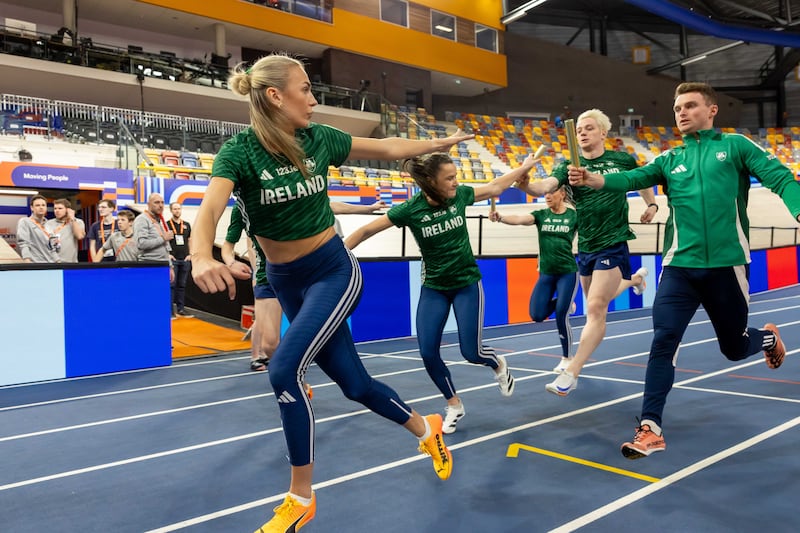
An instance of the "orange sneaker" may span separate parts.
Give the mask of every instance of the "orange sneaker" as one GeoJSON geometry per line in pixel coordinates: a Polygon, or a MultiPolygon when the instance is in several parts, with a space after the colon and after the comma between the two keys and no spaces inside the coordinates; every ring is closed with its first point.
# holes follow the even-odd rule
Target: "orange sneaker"
{"type": "Polygon", "coordinates": [[[786,354],[785,346],[780,337],[779,331],[776,325],[771,323],[765,324],[764,329],[773,333],[775,337],[775,343],[773,347],[764,350],[764,354],[767,366],[772,369],[776,369],[781,366],[782,363],[786,354]]]}
{"type": "Polygon", "coordinates": [[[442,425],[443,423],[441,415],[437,414],[425,416],[431,430],[431,435],[425,440],[420,440],[419,451],[432,457],[434,469],[441,480],[445,480],[449,478],[452,472],[452,456],[443,439],[442,425]]]}
{"type": "Polygon", "coordinates": [[[312,493],[311,503],[306,507],[287,494],[282,504],[274,508],[274,514],[273,518],[263,525],[254,533],[294,533],[299,530],[314,518],[316,509],[316,500],[315,493],[312,493]]]}
{"type": "Polygon", "coordinates": [[[313,390],[311,386],[306,383],[304,383],[305,391],[309,399],[309,400],[313,399],[313,390]]]}
{"type": "Polygon", "coordinates": [[[627,459],[637,459],[649,456],[651,453],[664,451],[666,447],[663,435],[656,435],[651,429],[650,424],[642,423],[636,430],[633,442],[626,442],[621,445],[621,452],[627,459]]]}

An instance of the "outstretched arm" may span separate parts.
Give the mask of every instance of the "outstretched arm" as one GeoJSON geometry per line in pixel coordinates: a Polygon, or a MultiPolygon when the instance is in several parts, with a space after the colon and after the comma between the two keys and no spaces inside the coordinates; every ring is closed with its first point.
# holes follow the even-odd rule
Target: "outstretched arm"
{"type": "Polygon", "coordinates": [[[502,176],[491,181],[489,184],[475,188],[475,201],[481,201],[493,197],[498,196],[515,182],[522,181],[537,161],[533,154],[529,154],[523,162],[521,166],[502,176]]]}
{"type": "Polygon", "coordinates": [[[399,160],[428,153],[447,151],[455,144],[474,138],[472,134],[466,135],[459,129],[449,137],[426,140],[414,140],[397,137],[392,137],[381,139],[358,137],[353,137],[349,158],[356,159],[399,160]]]}
{"type": "Polygon", "coordinates": [[[603,175],[590,172],[584,167],[575,167],[571,165],[568,167],[569,181],[570,185],[575,186],[587,186],[594,189],[601,189],[606,184],[603,175]]]}
{"type": "Polygon", "coordinates": [[[381,209],[388,207],[386,203],[382,200],[380,200],[370,205],[354,204],[350,204],[343,202],[334,201],[330,202],[331,207],[335,215],[346,214],[370,214],[381,209]]]}
{"type": "Polygon", "coordinates": [[[519,189],[530,195],[537,197],[543,196],[548,193],[556,190],[559,186],[559,182],[557,178],[553,177],[546,177],[546,178],[532,182],[528,179],[523,180],[518,186],[519,189]]]}
{"type": "Polygon", "coordinates": [[[514,215],[508,215],[504,216],[498,211],[494,210],[489,212],[489,219],[493,222],[498,222],[509,225],[522,225],[529,226],[534,224],[534,218],[532,214],[514,215]]]}
{"type": "Polygon", "coordinates": [[[363,241],[384,230],[394,226],[387,215],[384,215],[359,228],[349,235],[345,241],[345,245],[352,250],[363,241]]]}

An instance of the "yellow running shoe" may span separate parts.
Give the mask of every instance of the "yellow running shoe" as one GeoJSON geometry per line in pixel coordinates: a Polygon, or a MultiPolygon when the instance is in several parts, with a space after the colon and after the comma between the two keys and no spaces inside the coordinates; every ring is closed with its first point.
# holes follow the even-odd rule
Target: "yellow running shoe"
{"type": "Polygon", "coordinates": [[[288,494],[281,505],[274,508],[274,515],[272,519],[263,525],[254,533],[294,533],[299,530],[314,518],[316,509],[316,500],[315,493],[312,493],[311,502],[309,506],[304,506],[288,494]]]}
{"type": "Polygon", "coordinates": [[[425,417],[431,429],[431,435],[425,440],[420,440],[419,451],[432,457],[434,469],[442,481],[448,479],[452,472],[452,456],[443,439],[442,426],[442,417],[438,414],[432,414],[425,417]]]}

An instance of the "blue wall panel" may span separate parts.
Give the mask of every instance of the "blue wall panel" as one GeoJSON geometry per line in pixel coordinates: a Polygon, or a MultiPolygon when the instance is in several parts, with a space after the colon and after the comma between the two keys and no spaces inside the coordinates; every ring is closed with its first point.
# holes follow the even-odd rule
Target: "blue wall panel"
{"type": "Polygon", "coordinates": [[[411,306],[410,302],[409,263],[404,261],[393,262],[362,262],[361,266],[364,282],[364,288],[360,302],[353,314],[351,322],[354,341],[361,341],[408,336],[411,331],[411,306]]]}
{"type": "Polygon", "coordinates": [[[749,277],[750,293],[761,292],[768,290],[769,286],[768,281],[768,274],[766,258],[767,257],[766,250],[761,250],[759,251],[751,252],[750,276],[749,277]]]}
{"type": "MultiPolygon", "coordinates": [[[[420,287],[419,274],[420,264],[418,260],[406,261],[368,261],[361,264],[365,279],[365,288],[361,303],[353,315],[352,326],[355,340],[359,341],[416,335],[414,320],[420,287]]],[[[507,260],[503,258],[478,259],[486,300],[484,325],[489,326],[508,324],[508,313],[509,298],[525,298],[526,307],[529,295],[509,295],[507,279],[507,260]]],[[[635,296],[631,289],[620,295],[610,306],[610,310],[619,310],[651,307],[654,300],[662,267],[662,257],[658,255],[631,256],[632,271],[644,266],[648,268],[647,289],[644,296],[635,296]]],[[[751,253],[752,261],[750,269],[750,293],[768,291],[767,252],[756,251],[751,253]]],[[[585,301],[580,288],[576,297],[577,315],[585,314],[585,301]]],[[[445,332],[455,331],[456,325],[451,312],[445,327],[445,332]]]]}
{"type": "Polygon", "coordinates": [[[506,266],[506,261],[503,257],[496,259],[486,259],[478,260],[477,262],[482,274],[482,282],[485,295],[484,326],[494,326],[508,323],[508,290],[506,266]]]}
{"type": "Polygon", "coordinates": [[[149,268],[109,268],[64,270],[64,300],[69,311],[64,318],[66,357],[66,376],[70,377],[166,365],[171,365],[171,331],[169,274],[166,266],[149,268]]]}

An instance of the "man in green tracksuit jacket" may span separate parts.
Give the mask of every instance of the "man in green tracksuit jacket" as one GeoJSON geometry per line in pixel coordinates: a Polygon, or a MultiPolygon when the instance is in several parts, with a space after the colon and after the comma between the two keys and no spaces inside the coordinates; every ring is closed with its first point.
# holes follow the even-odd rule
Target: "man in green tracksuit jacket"
{"type": "Polygon", "coordinates": [[[721,351],[731,361],[741,360],[763,349],[768,367],[777,368],[784,361],[785,349],[775,324],[767,324],[761,329],[748,327],[749,281],[749,221],[746,212],[751,174],[781,197],[796,220],[800,214],[800,186],[791,172],[771,154],[743,135],[719,133],[712,128],[718,110],[715,91],[708,84],[692,82],[679,85],[675,92],[674,110],[677,127],[684,136],[684,144],[662,153],[646,166],[617,174],[600,175],[588,172],[583,168],[570,167],[570,183],[611,191],[637,190],[661,184],[667,196],[670,212],[664,237],[663,270],[653,308],[654,335],[647,367],[641,420],[633,441],[624,443],[620,449],[625,457],[637,459],[665,449],[661,420],[666,398],[673,384],[678,346],[689,323],[700,304],[704,307],[716,332],[721,351]]]}

